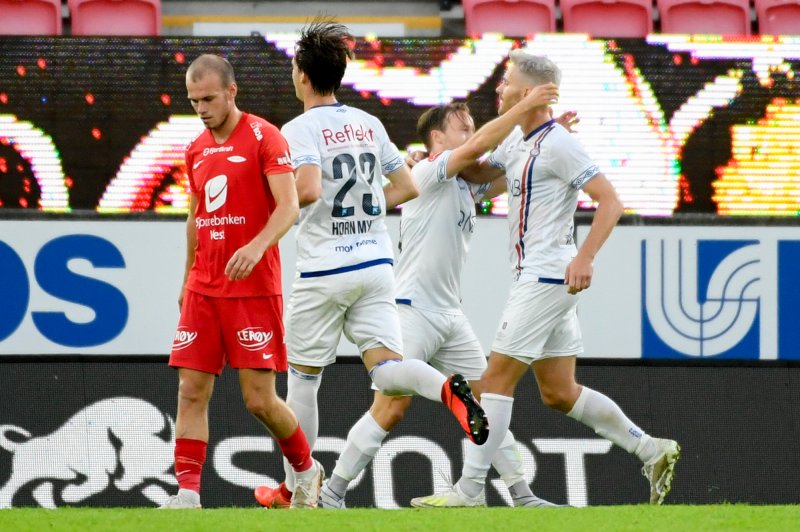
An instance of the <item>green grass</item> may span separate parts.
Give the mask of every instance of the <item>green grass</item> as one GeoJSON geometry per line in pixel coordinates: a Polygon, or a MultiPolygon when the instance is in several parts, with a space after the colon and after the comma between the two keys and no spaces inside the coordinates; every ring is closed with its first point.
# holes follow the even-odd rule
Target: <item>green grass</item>
{"type": "Polygon", "coordinates": [[[758,506],[740,505],[672,506],[654,507],[642,505],[585,508],[529,509],[495,508],[471,509],[381,510],[359,509],[343,511],[301,511],[246,509],[220,509],[169,511],[142,509],[65,508],[56,510],[26,509],[0,510],[0,531],[94,530],[129,531],[166,530],[170,532],[185,531],[262,530],[274,532],[308,530],[360,532],[394,530],[437,532],[449,530],[460,531],[536,531],[609,530],[662,531],[773,530],[777,531],[800,530],[800,506],[758,506]]]}

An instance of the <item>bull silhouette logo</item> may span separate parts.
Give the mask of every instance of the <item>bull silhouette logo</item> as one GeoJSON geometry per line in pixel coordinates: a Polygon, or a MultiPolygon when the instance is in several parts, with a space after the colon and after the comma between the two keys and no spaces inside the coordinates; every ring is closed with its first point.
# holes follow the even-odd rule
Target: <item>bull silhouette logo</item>
{"type": "Polygon", "coordinates": [[[161,504],[168,494],[157,482],[175,486],[177,482],[172,472],[175,426],[173,420],[147,401],[128,397],[117,397],[102,400],[88,406],[74,415],[60,428],[48,435],[34,437],[24,428],[11,425],[0,425],[0,448],[13,453],[11,476],[0,489],[0,508],[11,508],[16,492],[30,484],[39,484],[33,490],[33,497],[39,505],[48,508],[56,508],[54,481],[68,482],[59,495],[65,504],[78,503],[106,490],[112,481],[117,490],[127,492],[136,489],[153,502],[161,504]],[[167,427],[169,431],[166,441],[161,435],[167,427]],[[14,440],[8,438],[15,433],[14,440]]]}

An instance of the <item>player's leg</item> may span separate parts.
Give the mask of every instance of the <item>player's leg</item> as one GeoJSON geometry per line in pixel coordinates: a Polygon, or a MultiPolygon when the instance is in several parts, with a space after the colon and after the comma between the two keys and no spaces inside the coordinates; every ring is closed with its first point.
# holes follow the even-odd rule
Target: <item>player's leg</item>
{"type": "Polygon", "coordinates": [[[411,505],[415,507],[433,507],[476,506],[485,504],[483,496],[486,476],[496,454],[505,439],[509,429],[512,411],[514,391],[517,383],[527,371],[529,366],[524,362],[494,351],[490,355],[488,366],[481,379],[481,403],[491,426],[488,438],[482,446],[468,446],[465,456],[462,478],[449,491],[429,496],[412,499],[411,505]]]}
{"type": "Polygon", "coordinates": [[[400,422],[411,403],[411,396],[402,396],[390,397],[376,391],[373,403],[369,411],[363,415],[349,431],[344,448],[337,461],[330,479],[323,485],[320,495],[320,507],[330,509],[345,509],[345,498],[349,485],[372,460],[391,429],[400,422]]]}
{"type": "MultiPolygon", "coordinates": [[[[480,343],[471,325],[464,314],[446,316],[448,321],[447,331],[441,347],[430,360],[431,365],[444,374],[460,373],[467,378],[475,396],[480,400],[481,385],[480,379],[487,366],[487,361],[480,343]]],[[[497,471],[509,490],[514,506],[542,507],[543,506],[556,506],[534,495],[525,479],[524,465],[513,434],[509,430],[492,460],[492,465],[497,471]]],[[[474,443],[466,441],[466,454],[471,456],[475,454],[474,443]]]]}
{"type": "Polygon", "coordinates": [[[575,379],[576,356],[570,356],[583,352],[580,330],[575,307],[577,303],[575,296],[553,293],[553,306],[558,305],[559,296],[566,303],[564,317],[554,329],[543,350],[543,357],[532,364],[542,400],[546,406],[564,413],[590,427],[598,434],[638,457],[644,463],[643,472],[651,485],[651,503],[660,504],[669,492],[676,462],[679,457],[679,446],[675,441],[653,438],[627,417],[620,407],[609,397],[588,387],[579,385],[575,379]]]}
{"type": "MultiPolygon", "coordinates": [[[[315,278],[298,278],[295,282],[287,305],[287,345],[290,368],[288,373],[286,404],[294,411],[313,451],[318,434],[319,426],[318,391],[321,384],[324,367],[335,362],[336,352],[344,319],[344,308],[341,304],[340,298],[346,298],[350,289],[345,282],[337,288],[333,283],[347,281],[337,276],[315,278]]],[[[256,498],[263,505],[270,507],[286,507],[295,488],[294,472],[289,462],[284,460],[285,481],[273,489],[262,487],[257,489],[256,498]]]]}
{"type": "Polygon", "coordinates": [[[364,363],[375,385],[386,395],[420,395],[434,401],[444,403],[453,413],[468,436],[481,445],[489,433],[483,409],[473,397],[466,379],[458,374],[447,378],[424,362],[416,359],[403,360],[401,330],[394,298],[394,280],[391,268],[387,266],[377,266],[360,271],[365,294],[350,307],[348,318],[344,326],[344,332],[360,349],[364,363]]]}
{"type": "Polygon", "coordinates": [[[178,409],[176,417],[175,471],[179,486],[178,494],[170,497],[161,507],[171,509],[200,508],[200,493],[202,470],[205,462],[209,435],[208,407],[213,390],[215,376],[221,373],[224,363],[224,349],[221,337],[221,327],[213,307],[213,299],[187,290],[169,362],[170,366],[178,368],[179,377],[178,398],[178,409]]]}
{"type": "Polygon", "coordinates": [[[291,507],[310,508],[316,507],[321,483],[324,477],[324,473],[320,465],[313,460],[309,443],[293,412],[277,394],[275,387],[276,372],[270,370],[242,368],[240,372],[240,383],[244,401],[248,409],[271,433],[277,442],[285,459],[289,462],[296,477],[296,486],[291,502],[291,507]]]}
{"type": "Polygon", "coordinates": [[[277,441],[285,458],[291,465],[297,480],[297,487],[291,501],[291,507],[316,507],[320,485],[323,474],[321,467],[312,460],[309,443],[293,412],[276,393],[275,384],[276,373],[287,370],[288,365],[282,315],[282,298],[278,296],[265,297],[229,298],[219,303],[219,311],[223,324],[223,338],[230,366],[239,370],[242,393],[247,409],[267,427],[277,441]]]}
{"type": "MultiPolygon", "coordinates": [[[[373,386],[376,390],[374,400],[370,409],[350,430],[343,450],[329,479],[322,488],[320,506],[324,508],[340,509],[345,507],[344,500],[349,484],[370,462],[374,457],[388,433],[402,418],[411,402],[411,396],[387,396],[377,391],[377,387],[373,386]]],[[[412,358],[427,361],[440,347],[444,339],[442,335],[437,329],[437,325],[420,312],[408,305],[398,305],[403,343],[406,352],[410,353],[405,359],[412,358]]]]}

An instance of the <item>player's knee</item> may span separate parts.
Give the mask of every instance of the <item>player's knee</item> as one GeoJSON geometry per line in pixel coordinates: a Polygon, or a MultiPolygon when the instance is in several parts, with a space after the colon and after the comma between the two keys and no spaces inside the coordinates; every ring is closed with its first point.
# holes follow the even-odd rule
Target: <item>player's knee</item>
{"type": "Polygon", "coordinates": [[[179,383],[179,388],[178,392],[179,398],[179,405],[183,408],[192,408],[200,406],[203,407],[210,401],[211,393],[211,389],[201,383],[188,379],[181,379],[179,383]]]}
{"type": "Polygon", "coordinates": [[[246,408],[251,414],[260,419],[265,419],[269,418],[271,413],[275,411],[276,407],[275,402],[278,396],[268,393],[263,390],[249,390],[243,392],[243,398],[246,408]]]}
{"type": "Polygon", "coordinates": [[[552,409],[562,412],[569,412],[574,404],[574,398],[569,388],[563,387],[552,387],[540,386],[540,395],[544,405],[552,409]]]}
{"type": "Polygon", "coordinates": [[[372,409],[372,414],[376,421],[384,430],[388,430],[395,426],[403,419],[404,415],[411,403],[411,396],[404,396],[402,397],[393,397],[390,401],[386,401],[372,409]]]}

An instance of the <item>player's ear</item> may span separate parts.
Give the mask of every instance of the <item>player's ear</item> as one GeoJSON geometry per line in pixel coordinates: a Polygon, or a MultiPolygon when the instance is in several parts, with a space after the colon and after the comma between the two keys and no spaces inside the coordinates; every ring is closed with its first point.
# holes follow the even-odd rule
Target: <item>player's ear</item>
{"type": "Polygon", "coordinates": [[[238,92],[238,85],[234,82],[229,85],[228,90],[229,94],[233,100],[235,98],[238,92]]]}

